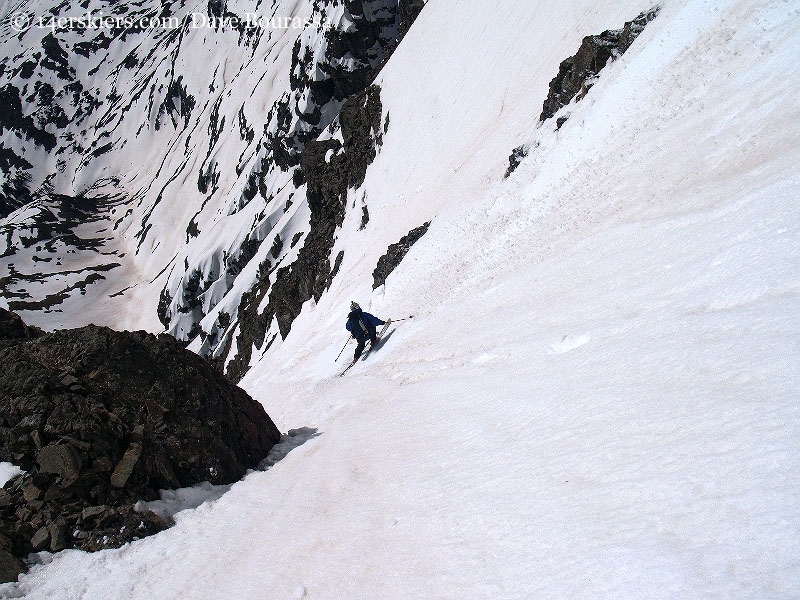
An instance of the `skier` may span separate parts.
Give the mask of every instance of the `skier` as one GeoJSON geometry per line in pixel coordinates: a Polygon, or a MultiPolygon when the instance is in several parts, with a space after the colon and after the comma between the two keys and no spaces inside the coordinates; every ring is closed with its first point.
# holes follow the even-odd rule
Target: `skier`
{"type": "Polygon", "coordinates": [[[377,336],[376,327],[379,325],[385,325],[384,321],[367,312],[362,311],[361,307],[355,302],[351,302],[351,310],[347,318],[346,328],[358,342],[355,352],[353,362],[355,363],[361,355],[365,347],[366,341],[370,339],[373,349],[377,343],[377,336]]]}

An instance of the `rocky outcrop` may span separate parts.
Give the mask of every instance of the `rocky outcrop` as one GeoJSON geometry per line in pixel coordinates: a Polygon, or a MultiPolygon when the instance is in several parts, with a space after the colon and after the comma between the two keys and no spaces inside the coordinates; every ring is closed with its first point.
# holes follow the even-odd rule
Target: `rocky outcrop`
{"type": "Polygon", "coordinates": [[[94,326],[45,334],[29,328],[0,308],[0,364],[0,459],[20,466],[26,473],[9,482],[0,493],[0,549],[20,559],[33,551],[72,548],[91,550],[114,546],[162,530],[167,524],[153,514],[140,514],[133,509],[138,500],[156,500],[160,489],[186,487],[206,480],[216,484],[234,483],[263,459],[281,436],[262,406],[170,336],[118,331],[94,326]]]}
{"type": "Polygon", "coordinates": [[[516,169],[525,157],[528,155],[529,149],[528,145],[524,144],[514,149],[509,157],[509,165],[505,173],[504,178],[508,178],[516,169]]]}
{"type": "MultiPolygon", "coordinates": [[[[275,124],[267,136],[267,164],[272,163],[285,170],[298,166],[305,145],[316,138],[335,118],[346,99],[361,92],[368,86],[396,46],[400,19],[397,0],[344,0],[345,15],[342,24],[319,31],[308,30],[297,41],[293,49],[290,82],[292,94],[287,96],[273,107],[270,121],[275,124]]],[[[335,6],[336,2],[323,2],[315,5],[313,21],[329,19],[329,9],[335,6]]],[[[265,175],[269,169],[262,169],[265,175]]]]}
{"type": "Polygon", "coordinates": [[[594,84],[599,73],[610,60],[615,60],[627,50],[646,25],[657,16],[660,8],[656,7],[638,16],[634,21],[626,22],[622,29],[605,31],[600,34],[585,37],[577,53],[562,62],[557,75],[550,83],[548,96],[543,105],[540,122],[550,118],[561,108],[569,103],[574,99],[581,100],[594,84]]]}
{"type": "Polygon", "coordinates": [[[374,160],[381,137],[380,123],[382,110],[379,87],[374,85],[349,99],[343,104],[339,117],[343,144],[335,139],[311,142],[302,153],[301,165],[307,184],[307,197],[311,212],[311,230],[295,262],[289,267],[279,270],[270,295],[268,310],[274,314],[283,338],[287,335],[294,319],[300,313],[303,303],[313,298],[317,301],[329,285],[331,272],[330,255],[333,246],[335,229],[343,224],[348,188],[356,188],[363,183],[368,165],[374,160]],[[334,153],[326,160],[330,150],[334,153]]]}
{"type": "Polygon", "coordinates": [[[249,364],[253,344],[258,348],[262,346],[270,322],[275,318],[281,336],[285,338],[305,302],[313,298],[317,301],[330,284],[333,272],[330,258],[336,228],[342,225],[346,209],[347,189],[359,187],[363,182],[368,165],[373,161],[382,138],[380,87],[373,85],[345,101],[338,116],[343,143],[336,139],[316,140],[307,144],[302,153],[300,164],[307,187],[307,199],[311,211],[310,230],[296,260],[289,266],[280,268],[271,287],[266,279],[245,295],[239,309],[240,333],[237,339],[238,353],[228,365],[227,375],[236,381],[243,377],[249,364]],[[269,303],[261,313],[257,308],[268,291],[269,303]]]}
{"type": "Polygon", "coordinates": [[[396,243],[389,246],[386,254],[379,258],[376,268],[373,272],[373,289],[377,288],[385,283],[386,279],[389,275],[400,263],[413,245],[427,232],[430,222],[426,222],[421,226],[411,230],[408,234],[404,236],[396,243]]]}
{"type": "MultiPolygon", "coordinates": [[[[539,122],[552,118],[559,110],[573,101],[579,101],[584,98],[599,76],[600,71],[611,61],[616,60],[628,49],[647,24],[657,16],[660,8],[657,6],[639,15],[636,19],[625,23],[622,29],[605,31],[598,35],[591,35],[584,38],[577,53],[560,63],[558,74],[550,82],[548,95],[544,102],[539,122]]],[[[509,156],[509,165],[503,177],[509,177],[531,150],[531,146],[526,143],[514,149],[509,156]]],[[[569,114],[563,114],[556,119],[556,129],[560,129],[569,120],[569,114]]]]}

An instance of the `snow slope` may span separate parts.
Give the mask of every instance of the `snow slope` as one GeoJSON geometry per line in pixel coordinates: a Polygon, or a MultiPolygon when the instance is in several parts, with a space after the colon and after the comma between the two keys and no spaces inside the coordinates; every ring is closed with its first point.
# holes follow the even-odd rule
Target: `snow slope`
{"type": "Polygon", "coordinates": [[[800,357],[800,205],[797,200],[800,153],[800,65],[800,6],[779,0],[669,0],[627,53],[608,67],[559,132],[549,121],[537,128],[538,106],[560,60],[574,52],[582,36],[620,25],[648,6],[640,2],[546,4],[465,2],[458,5],[431,0],[381,75],[384,104],[393,124],[363,186],[351,194],[379,207],[362,233],[351,210],[336,244],[363,247],[363,254],[346,253],[341,276],[315,307],[308,303],[285,341],[254,357],[254,367],[242,383],[283,430],[311,426],[318,433],[265,472],[254,472],[216,500],[177,514],[175,528],[117,550],[38,556],[42,563],[0,594],[29,598],[758,598],[791,598],[800,595],[800,461],[797,367],[800,357]],[[345,340],[343,321],[350,298],[383,317],[415,317],[396,324],[382,349],[339,379],[334,359],[345,340]],[[371,269],[388,241],[429,219],[434,223],[382,288],[371,294],[371,269]],[[508,180],[501,180],[509,151],[525,141],[534,149],[508,180]],[[416,68],[423,55],[432,61],[425,73],[416,68]]]}

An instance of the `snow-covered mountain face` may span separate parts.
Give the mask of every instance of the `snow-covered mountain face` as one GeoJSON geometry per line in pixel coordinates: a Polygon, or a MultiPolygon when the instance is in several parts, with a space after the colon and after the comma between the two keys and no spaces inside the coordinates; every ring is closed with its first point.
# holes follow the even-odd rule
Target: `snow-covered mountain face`
{"type": "Polygon", "coordinates": [[[423,6],[423,2],[389,0],[164,2],[151,0],[119,3],[30,0],[5,4],[0,49],[0,209],[3,244],[1,294],[9,308],[50,329],[92,322],[127,328],[164,329],[208,358],[237,359],[236,377],[246,370],[251,343],[261,346],[267,333],[286,335],[305,301],[322,294],[337,266],[329,260],[334,228],[342,222],[347,187],[357,187],[388,123],[382,123],[380,88],[369,85],[423,6]],[[253,317],[245,324],[243,357],[235,353],[240,310],[253,317]],[[324,139],[301,160],[301,151],[324,132],[324,139]],[[282,292],[267,296],[277,281],[282,292]],[[349,98],[350,108],[338,114],[349,98]]]}
{"type": "MultiPolygon", "coordinates": [[[[162,328],[157,306],[173,332],[202,328],[190,347],[216,354],[230,373],[248,371],[239,384],[263,404],[281,431],[307,427],[319,433],[266,472],[253,473],[214,501],[178,514],[176,527],[113,551],[43,555],[20,582],[0,591],[14,597],[262,599],[266,589],[275,598],[790,598],[800,591],[798,405],[800,317],[800,204],[796,201],[800,154],[800,9],[785,0],[667,0],[628,47],[629,36],[654,6],[646,0],[430,0],[370,85],[343,99],[333,127],[304,142],[297,166],[274,170],[261,189],[237,212],[250,172],[235,173],[241,152],[253,147],[253,165],[292,154],[291,127],[301,122],[295,107],[282,111],[287,152],[257,126],[292,85],[292,50],[317,26],[272,34],[286,43],[261,47],[245,86],[227,66],[246,60],[230,47],[216,85],[226,117],[183,127],[177,104],[145,141],[119,130],[138,155],[120,153],[120,171],[93,173],[91,188],[62,189],[8,216],[18,254],[2,258],[6,302],[21,303],[82,282],[90,271],[44,279],[45,273],[116,263],[49,309],[22,311],[29,322],[51,327],[95,319],[122,327],[162,328]],[[390,328],[379,351],[337,379],[351,350],[343,326],[350,299],[382,318],[415,316],[390,328]],[[210,273],[221,248],[239,251],[246,239],[257,239],[226,294],[210,273]],[[192,142],[210,137],[219,130],[214,169],[192,142]],[[399,266],[387,275],[382,255],[400,256],[424,229],[399,266]],[[276,220],[269,233],[255,232],[261,210],[276,220]],[[252,147],[237,122],[240,106],[254,134],[252,147]],[[23,224],[37,211],[53,211],[49,222],[23,224]],[[212,173],[206,193],[197,187],[201,173],[212,173]],[[185,231],[196,213],[196,238],[185,231]],[[56,193],[85,201],[66,205],[56,193]],[[198,159],[184,172],[185,152],[198,159]]],[[[209,88],[183,79],[198,111],[209,88]]],[[[1,133],[22,157],[19,135],[1,133]]],[[[314,15],[316,6],[297,3],[298,16],[314,15]]],[[[184,68],[206,66],[193,54],[184,68]]]]}

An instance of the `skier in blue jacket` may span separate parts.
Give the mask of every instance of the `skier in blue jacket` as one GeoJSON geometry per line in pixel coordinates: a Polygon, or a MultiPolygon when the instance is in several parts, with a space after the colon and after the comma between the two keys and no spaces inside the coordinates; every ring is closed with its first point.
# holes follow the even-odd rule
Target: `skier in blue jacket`
{"type": "Polygon", "coordinates": [[[376,326],[385,324],[385,322],[371,314],[363,311],[357,303],[351,301],[351,310],[347,318],[346,328],[356,340],[358,344],[355,350],[353,362],[357,361],[363,352],[367,340],[371,340],[372,348],[377,342],[377,337],[376,326]]]}

